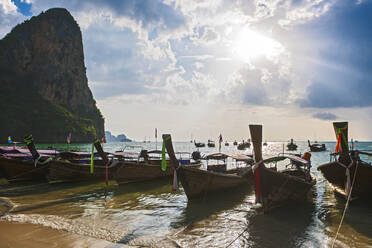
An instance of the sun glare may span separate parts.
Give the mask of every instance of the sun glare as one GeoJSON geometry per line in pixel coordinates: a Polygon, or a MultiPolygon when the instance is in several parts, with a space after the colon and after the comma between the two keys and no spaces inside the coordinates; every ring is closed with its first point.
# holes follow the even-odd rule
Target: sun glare
{"type": "Polygon", "coordinates": [[[234,54],[238,56],[242,60],[245,62],[248,62],[257,57],[264,56],[269,59],[273,59],[278,56],[284,51],[284,47],[278,42],[270,38],[264,36],[256,32],[246,28],[243,28],[237,36],[233,45],[233,50],[234,54]]]}

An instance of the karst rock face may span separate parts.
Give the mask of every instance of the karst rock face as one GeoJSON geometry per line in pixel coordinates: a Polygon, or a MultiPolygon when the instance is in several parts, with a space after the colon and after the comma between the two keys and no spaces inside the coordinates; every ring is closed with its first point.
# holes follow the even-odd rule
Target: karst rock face
{"type": "Polygon", "coordinates": [[[95,138],[101,138],[104,134],[104,120],[89,89],[85,65],[81,31],[75,20],[66,9],[56,8],[49,10],[18,25],[0,41],[0,109],[5,110],[5,114],[0,119],[0,123],[7,123],[0,130],[0,144],[6,142],[6,137],[11,136],[19,140],[27,134],[32,133],[36,142],[49,143],[58,143],[65,142],[67,135],[71,132],[73,142],[90,142],[95,138]]]}

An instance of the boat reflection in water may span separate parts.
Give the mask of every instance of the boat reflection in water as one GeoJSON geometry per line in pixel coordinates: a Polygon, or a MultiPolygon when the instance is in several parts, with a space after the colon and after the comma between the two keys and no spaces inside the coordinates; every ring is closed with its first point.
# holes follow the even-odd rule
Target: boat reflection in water
{"type": "MultiPolygon", "coordinates": [[[[321,172],[316,170],[316,165],[329,162],[329,154],[322,152],[312,154],[312,171],[318,179],[310,202],[291,204],[277,208],[267,214],[262,214],[261,210],[255,206],[255,196],[252,188],[247,188],[243,185],[234,189],[207,195],[189,202],[182,186],[179,191],[172,191],[170,178],[159,180],[129,184],[119,187],[114,180],[109,181],[109,187],[105,185],[104,178],[98,182],[52,184],[36,182],[4,184],[0,185],[0,197],[7,198],[17,206],[1,218],[1,222],[9,221],[8,225],[13,225],[10,221],[25,223],[32,223],[50,228],[60,229],[72,234],[77,234],[140,247],[178,247],[170,238],[183,247],[225,247],[232,242],[231,247],[329,247],[336,232],[345,206],[344,198],[336,197],[321,172]]],[[[335,247],[369,247],[372,242],[372,230],[370,226],[372,222],[372,204],[364,201],[353,201],[349,206],[335,247]]],[[[271,142],[263,151],[263,157],[274,157],[282,151],[282,142],[271,142]]],[[[196,147],[188,142],[173,142],[176,150],[192,152],[196,147]]],[[[123,144],[118,142],[104,144],[105,151],[112,152],[117,151],[123,144]]],[[[372,142],[358,142],[355,149],[369,150],[372,142]]],[[[308,150],[307,142],[297,142],[300,153],[308,150]]],[[[224,153],[237,153],[236,146],[224,147],[224,153]]],[[[336,142],[324,142],[330,151],[335,148],[336,142]]],[[[91,144],[78,147],[82,151],[91,151],[91,144]]],[[[203,153],[210,154],[216,151],[212,148],[203,148],[203,153]]],[[[155,144],[146,144],[145,149],[155,149],[155,144]]],[[[1,229],[2,234],[8,234],[7,229],[1,229]]],[[[367,156],[362,159],[368,160],[367,156]]]]}

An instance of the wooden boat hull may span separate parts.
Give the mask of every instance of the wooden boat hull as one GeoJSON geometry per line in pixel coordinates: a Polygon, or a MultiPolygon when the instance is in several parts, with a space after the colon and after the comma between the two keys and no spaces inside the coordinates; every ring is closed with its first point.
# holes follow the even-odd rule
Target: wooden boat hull
{"type": "MultiPolygon", "coordinates": [[[[120,165],[114,175],[114,179],[116,180],[117,184],[121,185],[129,183],[136,182],[152,180],[160,178],[168,177],[170,178],[173,174],[173,167],[168,165],[164,172],[159,165],[130,163],[125,163],[120,165]]],[[[196,163],[194,164],[187,165],[184,167],[190,167],[197,168],[201,166],[201,163],[196,163]]]]}
{"type": "Polygon", "coordinates": [[[317,144],[319,143],[312,144],[311,145],[310,140],[308,140],[308,145],[311,152],[317,152],[326,151],[326,148],[325,144],[317,144]]]}
{"type": "Polygon", "coordinates": [[[294,151],[292,150],[297,150],[297,145],[295,144],[288,144],[287,146],[287,150],[294,151]]]}
{"type": "Polygon", "coordinates": [[[178,170],[178,177],[180,181],[189,200],[200,197],[204,196],[209,193],[231,188],[238,187],[249,182],[248,178],[231,174],[220,173],[181,166],[178,170]]]}
{"type": "Polygon", "coordinates": [[[309,147],[311,152],[319,152],[326,151],[326,148],[313,147],[309,147]]]}
{"type": "MultiPolygon", "coordinates": [[[[66,160],[55,160],[50,162],[48,170],[46,177],[49,183],[70,182],[84,181],[95,180],[105,180],[106,176],[106,167],[102,165],[95,165],[93,173],[90,173],[90,164],[84,164],[72,163],[66,160]]],[[[111,164],[108,169],[108,173],[109,179],[112,179],[115,172],[118,164],[111,164]]]]}
{"type": "Polygon", "coordinates": [[[259,171],[261,180],[260,181],[260,185],[262,200],[262,204],[265,213],[275,208],[283,205],[289,201],[306,201],[308,197],[308,193],[316,181],[313,175],[311,181],[305,181],[305,174],[301,175],[297,175],[302,171],[294,170],[296,171],[291,170],[278,172],[272,169],[269,169],[262,165],[259,165],[260,170],[259,171]]]}
{"type": "MultiPolygon", "coordinates": [[[[346,168],[345,168],[336,162],[330,162],[332,163],[323,164],[317,168],[329,182],[335,192],[342,196],[346,198],[347,196],[345,189],[347,179],[346,174],[346,168]]],[[[370,197],[372,193],[372,165],[369,164],[362,161],[360,161],[358,166],[355,180],[352,191],[352,198],[366,197],[370,197]]],[[[355,172],[356,166],[356,162],[350,167],[350,177],[352,182],[355,172]]]]}
{"type": "Polygon", "coordinates": [[[194,143],[195,145],[195,147],[205,147],[205,144],[203,143],[194,143]]]}
{"type": "Polygon", "coordinates": [[[45,180],[45,176],[48,165],[40,166],[39,164],[36,168],[34,165],[34,162],[30,160],[31,161],[9,158],[0,156],[0,169],[2,176],[10,182],[24,181],[41,180],[45,180]]]}
{"type": "Polygon", "coordinates": [[[238,144],[237,147],[238,150],[244,150],[250,148],[251,144],[249,143],[240,143],[242,144],[238,144]]]}

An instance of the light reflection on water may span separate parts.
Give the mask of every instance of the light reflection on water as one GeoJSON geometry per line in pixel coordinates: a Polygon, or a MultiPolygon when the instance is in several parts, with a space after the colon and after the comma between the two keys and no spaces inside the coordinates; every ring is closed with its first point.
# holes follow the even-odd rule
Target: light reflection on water
{"type": "MultiPolygon", "coordinates": [[[[4,219],[25,222],[36,223],[84,235],[102,238],[106,240],[136,245],[170,246],[175,243],[165,243],[164,238],[168,237],[184,247],[225,247],[232,242],[231,247],[328,247],[331,243],[340,220],[344,206],[344,200],[335,197],[322,176],[316,169],[317,165],[329,161],[329,152],[312,153],[312,171],[317,178],[317,183],[314,189],[312,202],[292,205],[278,209],[264,216],[254,205],[254,191],[250,188],[240,189],[207,196],[196,201],[188,202],[183,190],[172,192],[169,179],[118,186],[112,180],[106,189],[104,182],[86,183],[50,185],[46,183],[29,183],[4,185],[0,186],[0,196],[9,198],[16,206],[4,219]],[[240,233],[242,235],[233,243],[240,233]]],[[[372,203],[353,202],[348,210],[335,247],[372,247],[372,231],[370,227],[372,222],[372,203]]],[[[268,142],[268,146],[263,147],[264,156],[276,155],[283,151],[283,142],[268,142]]],[[[193,144],[176,142],[175,149],[181,151],[195,151],[193,144]]],[[[122,143],[109,143],[104,145],[105,151],[114,151],[124,148],[122,143]]],[[[237,153],[236,147],[231,145],[228,147],[222,146],[222,153],[237,153]]],[[[218,145],[214,149],[200,148],[201,153],[208,154],[218,151],[218,145]]],[[[371,149],[371,143],[358,142],[359,149],[371,149]]],[[[307,142],[298,142],[300,152],[307,151],[307,142]]],[[[149,149],[155,149],[155,143],[138,143],[149,149]]],[[[80,145],[79,149],[87,151],[91,150],[91,144],[80,145]]],[[[335,142],[326,144],[329,150],[334,150],[335,142]]],[[[251,155],[251,148],[243,152],[251,155]]],[[[160,149],[160,142],[156,146],[160,149]]]]}

